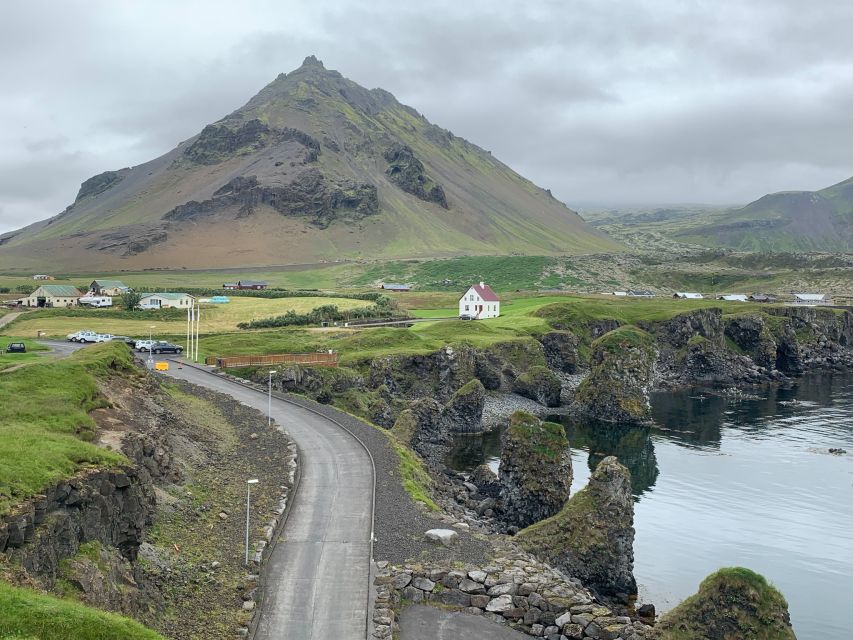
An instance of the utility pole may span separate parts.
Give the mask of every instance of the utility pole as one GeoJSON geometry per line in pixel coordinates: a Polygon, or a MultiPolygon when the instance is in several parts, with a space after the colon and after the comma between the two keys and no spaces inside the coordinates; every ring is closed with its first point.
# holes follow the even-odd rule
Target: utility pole
{"type": "Polygon", "coordinates": [[[269,370],[268,395],[268,426],[271,426],[272,421],[271,414],[271,404],[272,378],[273,374],[278,372],[275,370],[269,370]]]}

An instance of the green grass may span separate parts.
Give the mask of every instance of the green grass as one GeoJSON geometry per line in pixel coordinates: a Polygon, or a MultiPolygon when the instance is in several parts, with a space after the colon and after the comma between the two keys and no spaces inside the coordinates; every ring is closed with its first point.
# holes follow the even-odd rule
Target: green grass
{"type": "Polygon", "coordinates": [[[5,370],[23,363],[29,363],[42,357],[39,353],[47,350],[47,347],[31,340],[14,337],[6,337],[4,336],[0,338],[0,349],[4,351],[0,356],[0,373],[5,370]],[[27,353],[4,353],[8,346],[11,342],[24,342],[27,350],[27,353]]]}
{"type": "Polygon", "coordinates": [[[41,492],[44,488],[86,467],[114,466],[127,461],[122,455],[92,445],[96,424],[87,413],[100,405],[96,377],[104,376],[112,371],[131,368],[131,354],[123,344],[102,344],[83,350],[64,360],[37,362],[18,370],[4,374],[0,381],[0,494],[0,514],[14,505],[41,492]]]}
{"type": "Polygon", "coordinates": [[[39,594],[31,590],[18,588],[0,582],[0,638],[9,639],[68,640],[163,640],[162,636],[127,618],[93,609],[71,601],[39,594]]]}
{"type": "Polygon", "coordinates": [[[438,511],[438,506],[430,496],[430,489],[432,485],[432,480],[417,455],[409,448],[392,439],[389,441],[399,458],[399,469],[403,487],[414,501],[424,503],[430,511],[438,511]]]}

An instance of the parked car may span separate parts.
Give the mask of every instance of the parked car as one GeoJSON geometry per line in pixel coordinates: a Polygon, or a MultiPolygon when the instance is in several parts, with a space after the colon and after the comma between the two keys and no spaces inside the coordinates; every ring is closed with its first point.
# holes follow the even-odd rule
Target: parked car
{"type": "Polygon", "coordinates": [[[117,342],[121,342],[128,345],[134,349],[136,340],[127,336],[114,335],[112,338],[112,341],[117,342]]]}
{"type": "Polygon", "coordinates": [[[473,320],[474,318],[471,314],[463,313],[459,315],[459,319],[462,320],[473,320]]]}
{"type": "Polygon", "coordinates": [[[67,335],[67,340],[74,342],[85,342],[84,337],[88,336],[92,336],[96,335],[94,331],[90,330],[81,330],[74,333],[67,335]]]}
{"type": "Polygon", "coordinates": [[[182,346],[166,342],[159,341],[152,344],[151,351],[156,354],[165,353],[171,353],[180,354],[183,350],[182,346]]]}
{"type": "Polygon", "coordinates": [[[81,335],[77,341],[83,343],[94,343],[99,342],[98,337],[100,335],[105,335],[103,334],[98,334],[94,332],[86,333],[81,335]]]}
{"type": "Polygon", "coordinates": [[[148,351],[156,341],[147,339],[141,339],[135,341],[134,346],[135,349],[140,352],[144,351],[148,351]]]}
{"type": "Polygon", "coordinates": [[[98,343],[112,341],[115,337],[111,334],[95,334],[93,342],[98,343]]]}
{"type": "Polygon", "coordinates": [[[24,343],[20,342],[14,342],[9,344],[6,350],[7,353],[26,353],[26,347],[24,343]]]}

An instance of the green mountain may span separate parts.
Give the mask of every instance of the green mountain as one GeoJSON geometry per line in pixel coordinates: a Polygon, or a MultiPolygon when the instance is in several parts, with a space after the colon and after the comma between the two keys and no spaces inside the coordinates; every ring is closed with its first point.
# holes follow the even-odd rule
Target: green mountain
{"type": "Polygon", "coordinates": [[[819,191],[794,191],[769,194],[740,209],[732,210],[710,220],[697,221],[697,225],[675,232],[675,237],[683,241],[706,245],[731,247],[744,250],[767,251],[822,251],[845,252],[853,248],[853,178],[819,191]]]}
{"type": "Polygon", "coordinates": [[[57,216],[0,237],[0,268],[86,270],[229,267],[294,264],[344,259],[526,254],[544,255],[571,254],[618,250],[622,245],[589,226],[572,210],[480,148],[435,125],[382,89],[368,90],[328,69],[312,55],[296,71],[280,75],[245,105],[160,157],[136,167],[106,172],[84,181],[74,203],[57,216]]]}

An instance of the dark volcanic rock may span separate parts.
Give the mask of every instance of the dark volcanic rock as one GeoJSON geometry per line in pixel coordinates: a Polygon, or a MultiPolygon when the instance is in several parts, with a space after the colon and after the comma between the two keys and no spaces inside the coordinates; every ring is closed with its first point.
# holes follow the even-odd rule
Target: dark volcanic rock
{"type": "Polygon", "coordinates": [[[650,415],[649,394],[652,385],[656,355],[652,335],[634,327],[623,327],[607,334],[593,343],[590,374],[579,387],[576,396],[578,408],[585,413],[599,420],[629,424],[648,421],[650,415]]]}
{"type": "Polygon", "coordinates": [[[587,486],[572,497],[558,514],[521,532],[518,538],[524,548],[577,578],[586,586],[593,588],[605,596],[618,597],[629,596],[638,592],[633,573],[633,498],[631,492],[630,472],[613,457],[607,457],[599,464],[591,476],[587,486]]]}
{"type": "Polygon", "coordinates": [[[481,422],[485,401],[485,388],[479,380],[473,379],[458,390],[454,394],[445,407],[442,418],[447,424],[449,432],[462,433],[477,433],[483,430],[481,422]]]}
{"type": "Polygon", "coordinates": [[[499,473],[501,492],[500,516],[506,523],[520,527],[525,527],[559,512],[568,499],[572,478],[571,455],[563,426],[555,423],[543,422],[528,413],[516,412],[510,418],[510,424],[504,436],[499,473]]]}
{"type": "Polygon", "coordinates": [[[446,196],[442,187],[425,174],[424,164],[416,158],[411,148],[405,145],[395,144],[385,151],[384,157],[389,164],[386,173],[391,181],[403,190],[425,201],[434,202],[444,208],[448,208],[446,196]]]}
{"type": "Polygon", "coordinates": [[[414,450],[426,460],[434,464],[440,462],[443,457],[449,449],[450,437],[446,422],[442,418],[442,406],[432,398],[423,398],[416,401],[407,409],[400,414],[392,429],[399,439],[410,444],[414,450]]]}
{"type": "Polygon", "coordinates": [[[726,319],[724,332],[726,337],[730,339],[737,347],[750,356],[756,364],[769,370],[776,368],[776,354],[777,346],[772,332],[765,321],[763,316],[757,313],[734,316],[726,319]]]}
{"type": "Polygon", "coordinates": [[[513,389],[518,394],[536,401],[548,407],[556,407],[560,405],[561,385],[559,378],[550,370],[546,367],[534,366],[524,373],[518,376],[514,382],[513,389]]]}
{"type": "Polygon", "coordinates": [[[95,196],[107,190],[122,180],[130,170],[126,168],[119,171],[107,171],[92,177],[83,182],[75,199],[75,203],[85,198],[95,196]]]}
{"type": "Polygon", "coordinates": [[[441,402],[447,402],[456,391],[475,377],[475,350],[467,345],[448,346],[431,353],[415,355],[393,355],[374,358],[370,366],[369,383],[372,388],[386,387],[391,394],[409,398],[434,397],[441,402]]]}
{"type": "Polygon", "coordinates": [[[544,349],[545,357],[550,368],[559,371],[571,374],[576,373],[578,357],[577,351],[578,341],[577,337],[572,333],[568,331],[553,331],[543,335],[540,339],[544,349]]]}
{"type": "Polygon", "coordinates": [[[201,202],[190,201],[173,209],[163,216],[163,220],[176,221],[191,220],[230,208],[237,208],[240,215],[250,215],[258,205],[266,205],[285,215],[308,218],[311,223],[320,228],[326,228],[340,218],[360,219],[380,212],[376,186],[369,184],[360,184],[346,180],[330,181],[316,167],[301,172],[289,183],[277,186],[267,186],[260,184],[255,176],[234,178],[216,192],[213,198],[201,202]]]}
{"type": "Polygon", "coordinates": [[[683,638],[701,638],[705,640],[739,640],[743,638],[754,638],[760,640],[795,640],[796,636],[791,626],[787,603],[781,593],[768,583],[762,576],[744,568],[737,567],[721,569],[705,579],[700,586],[699,591],[662,617],[650,637],[660,640],[679,640],[683,638]]]}

